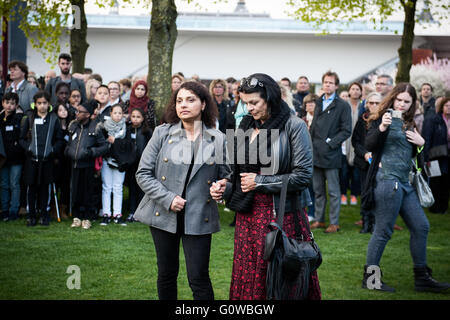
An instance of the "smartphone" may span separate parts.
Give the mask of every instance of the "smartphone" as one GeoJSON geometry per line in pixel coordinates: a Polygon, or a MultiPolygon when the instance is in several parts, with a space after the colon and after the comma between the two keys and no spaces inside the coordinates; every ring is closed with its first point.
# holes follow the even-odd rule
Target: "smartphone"
{"type": "Polygon", "coordinates": [[[392,118],[397,118],[402,119],[402,112],[398,110],[393,110],[391,114],[392,116],[392,118]]]}

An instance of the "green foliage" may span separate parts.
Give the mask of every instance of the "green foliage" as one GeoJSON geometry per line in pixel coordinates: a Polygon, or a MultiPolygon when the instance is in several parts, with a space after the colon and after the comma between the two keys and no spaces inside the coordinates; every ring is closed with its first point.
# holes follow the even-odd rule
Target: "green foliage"
{"type": "MultiPolygon", "coordinates": [[[[57,0],[30,0],[26,1],[20,0],[9,0],[0,2],[0,16],[4,17],[10,21],[22,18],[19,27],[24,32],[26,37],[30,40],[31,45],[41,53],[48,63],[55,63],[60,50],[60,38],[66,30],[67,23],[69,15],[69,6],[70,2],[66,0],[61,1],[57,0]]],[[[2,19],[2,30],[6,30],[6,25],[2,19]]]]}

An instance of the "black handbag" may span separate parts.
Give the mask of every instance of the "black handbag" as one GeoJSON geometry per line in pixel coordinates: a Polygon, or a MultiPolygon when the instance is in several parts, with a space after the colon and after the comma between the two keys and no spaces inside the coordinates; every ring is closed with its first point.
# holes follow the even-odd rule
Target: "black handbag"
{"type": "Polygon", "coordinates": [[[443,157],[447,157],[448,153],[448,147],[445,143],[444,145],[441,145],[435,146],[429,149],[428,153],[428,157],[430,161],[433,160],[443,157]]]}
{"type": "Polygon", "coordinates": [[[310,282],[311,273],[315,271],[322,264],[322,258],[320,250],[314,239],[304,215],[302,212],[301,214],[304,224],[311,237],[311,241],[305,241],[301,232],[300,224],[296,213],[298,208],[298,198],[296,195],[294,210],[294,218],[296,239],[289,238],[282,229],[283,223],[288,181],[288,175],[283,176],[283,185],[280,196],[280,206],[276,222],[271,222],[269,226],[270,231],[267,235],[265,244],[264,259],[269,261],[266,280],[266,298],[269,300],[303,300],[307,298],[310,282]]]}

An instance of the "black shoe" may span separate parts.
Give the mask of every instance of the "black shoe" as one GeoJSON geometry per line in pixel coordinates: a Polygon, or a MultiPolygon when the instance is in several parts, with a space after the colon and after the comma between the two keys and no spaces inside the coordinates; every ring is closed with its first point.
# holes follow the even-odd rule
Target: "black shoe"
{"type": "Polygon", "coordinates": [[[236,221],[236,215],[235,213],[233,221],[228,225],[231,227],[235,227],[236,221]]]}
{"type": "Polygon", "coordinates": [[[114,223],[117,224],[124,226],[126,226],[127,225],[125,221],[124,221],[122,216],[121,215],[119,216],[114,217],[114,223]]]}
{"type": "Polygon", "coordinates": [[[387,285],[381,280],[382,273],[380,269],[380,277],[378,287],[375,279],[372,278],[375,276],[376,272],[369,274],[367,271],[368,266],[366,264],[364,267],[364,273],[362,283],[362,288],[366,289],[383,291],[386,292],[395,292],[394,288],[387,285]],[[371,281],[371,286],[369,289],[368,285],[368,281],[371,281]]]}
{"type": "Polygon", "coordinates": [[[1,220],[5,222],[9,221],[9,213],[7,210],[6,212],[2,212],[1,215],[1,220]]]}
{"type": "Polygon", "coordinates": [[[131,223],[135,221],[134,218],[134,214],[129,214],[129,215],[126,220],[126,222],[131,223]]]}
{"type": "Polygon", "coordinates": [[[100,225],[105,226],[109,224],[111,219],[109,218],[111,217],[105,216],[104,216],[101,223],[100,224],[100,225]]]}
{"type": "Polygon", "coordinates": [[[36,226],[37,222],[35,218],[28,218],[27,221],[27,226],[36,226]]]}
{"type": "Polygon", "coordinates": [[[428,267],[422,267],[420,268],[414,268],[415,290],[419,292],[441,292],[450,288],[450,283],[439,282],[432,278],[432,270],[428,267]]]}
{"type": "Polygon", "coordinates": [[[17,213],[13,214],[10,213],[9,216],[9,221],[14,221],[19,219],[19,215],[17,213]]]}

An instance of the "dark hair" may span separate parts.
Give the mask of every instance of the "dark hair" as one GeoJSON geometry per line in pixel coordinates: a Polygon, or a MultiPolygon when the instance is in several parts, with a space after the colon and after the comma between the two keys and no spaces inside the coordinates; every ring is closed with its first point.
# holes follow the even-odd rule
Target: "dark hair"
{"type": "Polygon", "coordinates": [[[371,121],[381,118],[388,109],[393,108],[395,100],[399,94],[406,92],[411,96],[412,100],[411,106],[408,111],[403,114],[403,119],[405,128],[415,127],[414,117],[416,110],[416,106],[417,96],[415,88],[409,83],[403,82],[396,85],[385,97],[381,102],[377,113],[370,115],[368,119],[369,125],[371,121]]]}
{"type": "Polygon", "coordinates": [[[118,82],[124,86],[126,86],[130,88],[132,87],[131,81],[129,79],[125,78],[123,79],[122,79],[118,82]]]}
{"type": "Polygon", "coordinates": [[[420,88],[420,89],[424,88],[422,87],[426,85],[430,87],[431,91],[432,92],[433,92],[433,88],[431,84],[429,83],[423,83],[420,88]]]}
{"type": "Polygon", "coordinates": [[[45,98],[50,104],[51,97],[50,94],[46,91],[42,90],[40,90],[34,95],[33,99],[34,103],[37,103],[37,99],[41,98],[45,98]]]}
{"type": "Polygon", "coordinates": [[[117,104],[112,105],[110,111],[111,114],[113,110],[113,109],[117,107],[120,107],[123,113],[123,108],[121,104],[119,103],[115,103],[117,104]]]}
{"type": "Polygon", "coordinates": [[[94,71],[90,68],[84,68],[84,74],[92,74],[93,72],[94,71]]]}
{"type": "Polygon", "coordinates": [[[227,83],[233,83],[237,80],[233,77],[228,77],[226,80],[227,83]]]}
{"type": "Polygon", "coordinates": [[[109,89],[107,85],[103,84],[102,84],[97,88],[97,92],[101,87],[102,89],[102,87],[107,89],[109,94],[109,89]]]}
{"type": "Polygon", "coordinates": [[[70,54],[66,53],[61,53],[58,58],[58,62],[62,59],[66,60],[70,62],[72,61],[72,58],[70,54]]]}
{"type": "Polygon", "coordinates": [[[69,84],[64,82],[61,82],[57,83],[57,84],[55,88],[55,93],[56,93],[62,88],[60,87],[65,87],[67,88],[69,93],[70,93],[70,89],[71,91],[69,84]]]}
{"type": "Polygon", "coordinates": [[[302,80],[300,79],[304,79],[308,81],[309,83],[309,79],[305,76],[300,76],[297,81],[302,80]]]}
{"type": "Polygon", "coordinates": [[[88,79],[94,79],[100,82],[101,83],[103,83],[103,80],[100,74],[94,73],[96,74],[91,74],[88,79]]]}
{"type": "Polygon", "coordinates": [[[74,92],[76,91],[80,93],[81,96],[81,92],[80,89],[75,88],[71,90],[70,91],[70,95],[74,92]]]}
{"type": "Polygon", "coordinates": [[[349,91],[351,87],[355,85],[358,86],[361,92],[360,97],[359,95],[359,99],[361,98],[363,94],[363,90],[362,85],[358,82],[352,82],[348,87],[348,91],[349,91]]]}
{"type": "Polygon", "coordinates": [[[120,90],[120,83],[116,81],[110,81],[109,83],[108,81],[108,86],[111,84],[117,84],[119,87],[120,90]]]}
{"type": "Polygon", "coordinates": [[[144,120],[141,124],[142,133],[145,133],[149,131],[150,129],[147,124],[145,120],[145,113],[141,108],[137,107],[134,107],[130,113],[130,117],[131,119],[131,115],[134,111],[138,111],[140,113],[144,120]]]}
{"type": "Polygon", "coordinates": [[[339,86],[340,81],[338,76],[337,73],[333,72],[329,70],[328,72],[327,70],[327,72],[323,74],[322,79],[322,84],[326,76],[327,77],[334,77],[335,79],[335,85],[338,86],[339,86]]]}
{"type": "Polygon", "coordinates": [[[24,62],[17,60],[12,60],[8,65],[8,70],[17,66],[25,75],[25,79],[29,78],[28,77],[28,67],[24,62]]]}
{"type": "Polygon", "coordinates": [[[2,98],[2,101],[5,101],[14,100],[16,104],[19,104],[19,97],[17,93],[12,92],[8,92],[4,94],[2,98]]]}
{"type": "Polygon", "coordinates": [[[450,97],[448,96],[442,98],[438,105],[436,105],[436,113],[443,113],[443,109],[445,104],[449,101],[450,101],[450,97]]]}
{"type": "Polygon", "coordinates": [[[260,73],[255,73],[246,78],[244,78],[241,85],[238,90],[243,93],[249,94],[250,93],[259,93],[260,97],[267,103],[269,115],[278,114],[280,111],[282,99],[281,96],[281,90],[279,86],[273,78],[266,74],[260,73]],[[261,87],[258,83],[255,87],[250,87],[248,82],[253,78],[256,78],[262,85],[261,87]]]}
{"type": "Polygon", "coordinates": [[[188,81],[183,83],[178,89],[174,91],[167,106],[163,117],[166,122],[171,124],[178,123],[180,120],[177,114],[176,109],[176,101],[178,93],[182,88],[191,92],[199,98],[202,103],[205,103],[205,108],[201,116],[202,122],[208,127],[212,129],[215,125],[218,114],[218,110],[217,106],[214,102],[206,86],[201,83],[194,81],[188,81]]]}
{"type": "Polygon", "coordinates": [[[390,75],[386,74],[381,74],[383,75],[379,75],[377,78],[377,79],[380,78],[384,78],[388,79],[388,85],[393,85],[393,79],[390,75]]]}
{"type": "Polygon", "coordinates": [[[288,81],[289,82],[289,86],[291,86],[291,82],[289,78],[285,77],[284,77],[279,81],[288,81]]]}

